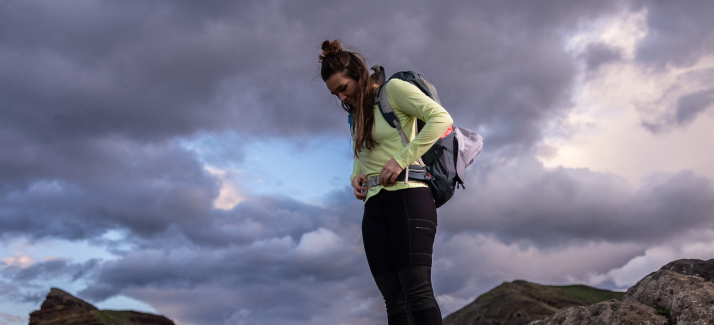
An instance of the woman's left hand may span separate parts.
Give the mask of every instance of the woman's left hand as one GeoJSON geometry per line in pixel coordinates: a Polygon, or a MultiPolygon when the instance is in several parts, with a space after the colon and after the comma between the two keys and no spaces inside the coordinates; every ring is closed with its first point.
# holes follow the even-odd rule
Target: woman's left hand
{"type": "Polygon", "coordinates": [[[398,164],[394,158],[392,158],[384,165],[380,173],[379,178],[379,183],[384,186],[390,185],[394,183],[398,175],[402,172],[403,168],[398,164]]]}

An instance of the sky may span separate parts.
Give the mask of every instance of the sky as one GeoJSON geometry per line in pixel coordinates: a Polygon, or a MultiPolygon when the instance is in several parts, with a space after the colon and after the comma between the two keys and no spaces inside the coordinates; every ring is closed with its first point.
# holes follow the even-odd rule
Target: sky
{"type": "Polygon", "coordinates": [[[0,4],[0,325],[25,324],[52,287],[58,287],[105,309],[130,309],[166,315],[180,325],[237,324],[384,324],[384,303],[369,273],[361,241],[362,202],[355,199],[348,181],[352,163],[347,117],[319,77],[320,43],[335,39],[391,72],[417,70],[433,84],[456,125],[479,132],[486,140],[481,156],[467,169],[466,187],[438,211],[439,223],[434,251],[433,284],[443,315],[448,315],[499,284],[518,279],[549,285],[581,284],[622,291],[671,260],[714,257],[714,51],[714,7],[709,0],[659,1],[619,0],[587,1],[254,1],[9,1],[0,4]]]}

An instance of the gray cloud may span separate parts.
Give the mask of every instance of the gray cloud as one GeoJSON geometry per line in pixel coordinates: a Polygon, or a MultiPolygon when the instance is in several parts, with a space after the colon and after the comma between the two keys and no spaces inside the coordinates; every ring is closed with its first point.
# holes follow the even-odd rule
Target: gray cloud
{"type": "Polygon", "coordinates": [[[691,0],[674,3],[667,1],[641,1],[641,5],[647,9],[647,20],[648,34],[638,46],[636,55],[638,60],[661,67],[668,63],[684,66],[691,66],[702,55],[714,51],[714,32],[710,23],[714,18],[714,9],[707,0],[691,0]]]}
{"type": "Polygon", "coordinates": [[[94,258],[84,263],[79,264],[64,260],[50,260],[34,264],[26,268],[12,267],[5,267],[0,273],[0,275],[18,282],[24,283],[40,279],[55,279],[59,277],[65,276],[69,277],[73,281],[83,277],[85,273],[92,269],[100,262],[94,258]]]}
{"type": "Polygon", "coordinates": [[[622,58],[622,53],[617,49],[602,43],[593,43],[588,46],[583,53],[582,57],[584,60],[588,69],[593,71],[603,64],[618,60],[622,58]]]}
{"type": "Polygon", "coordinates": [[[706,88],[695,91],[683,91],[686,84],[694,84],[700,87],[708,87],[714,80],[714,68],[706,68],[702,69],[696,69],[681,74],[676,78],[679,82],[673,85],[663,92],[660,102],[670,98],[675,99],[674,104],[666,111],[653,119],[642,121],[643,127],[653,133],[660,133],[672,130],[676,128],[682,128],[689,125],[707,110],[711,108],[714,101],[714,88],[706,88]]]}
{"type": "Polygon", "coordinates": [[[126,241],[136,245],[136,249],[125,253],[120,261],[103,263],[101,274],[94,285],[84,291],[85,296],[95,299],[104,299],[119,292],[126,286],[140,287],[150,284],[157,286],[185,285],[190,287],[201,284],[230,279],[233,286],[245,282],[267,284],[276,279],[297,279],[307,277],[320,280],[334,281],[355,275],[356,265],[365,266],[357,247],[361,244],[359,223],[362,202],[356,201],[346,204],[342,203],[347,196],[346,190],[335,197],[327,207],[318,207],[280,197],[256,197],[252,200],[240,204],[230,211],[216,212],[203,223],[190,223],[171,228],[153,238],[127,238],[126,241]]]}
{"type": "Polygon", "coordinates": [[[702,112],[714,104],[714,88],[710,88],[680,97],[677,103],[676,116],[676,121],[678,125],[683,125],[693,120],[702,112]]]}
{"type": "Polygon", "coordinates": [[[240,6],[224,3],[200,9],[189,3],[75,4],[71,7],[42,3],[3,3],[2,17],[0,98],[3,151],[0,157],[0,173],[6,195],[2,221],[4,233],[29,231],[35,235],[77,238],[97,235],[112,227],[125,227],[141,233],[159,232],[175,220],[202,219],[208,212],[216,185],[192,158],[168,138],[232,128],[247,132],[289,134],[344,132],[344,120],[318,78],[317,45],[326,38],[342,37],[346,43],[358,44],[367,56],[391,69],[416,69],[429,76],[448,95],[442,95],[462,125],[489,125],[491,146],[518,144],[526,147],[540,138],[540,123],[560,111],[572,77],[572,68],[559,47],[558,29],[577,23],[573,16],[601,14],[609,5],[577,4],[562,12],[549,10],[556,2],[542,3],[535,7],[488,6],[441,8],[426,16],[429,7],[373,11],[362,5],[325,3],[318,10],[280,1],[273,7],[250,3],[240,6]],[[58,190],[48,198],[31,191],[42,186],[58,190]],[[356,13],[346,19],[329,13],[335,8],[356,13]],[[408,19],[413,14],[431,17],[418,24],[408,19]],[[376,39],[361,37],[369,34],[384,35],[376,39]],[[364,24],[361,17],[371,17],[372,23],[364,24]],[[460,61],[468,69],[451,65],[460,61]]]}
{"type": "Polygon", "coordinates": [[[114,227],[130,229],[138,234],[146,234],[162,230],[172,223],[187,221],[205,216],[212,207],[212,200],[217,194],[216,182],[197,164],[196,160],[176,143],[142,144],[124,139],[90,139],[82,141],[59,141],[53,145],[43,144],[30,145],[20,148],[24,155],[5,154],[3,161],[9,168],[2,171],[6,176],[2,182],[5,189],[1,192],[0,224],[1,234],[23,234],[37,238],[46,236],[75,239],[97,236],[114,227]]]}
{"type": "MultiPolygon", "coordinates": [[[[710,23],[714,18],[714,10],[708,1],[691,0],[678,3],[673,3],[665,1],[647,1],[640,4],[647,12],[646,20],[648,32],[646,36],[638,45],[636,51],[636,59],[640,62],[658,69],[666,68],[668,64],[680,67],[692,67],[702,56],[714,51],[714,31],[710,23]]],[[[711,97],[705,90],[697,93],[683,95],[678,99],[673,115],[662,118],[658,121],[643,121],[642,126],[654,134],[686,125],[693,120],[711,103],[711,97]]],[[[704,70],[698,73],[705,75],[703,78],[711,79],[711,71],[704,70]]],[[[693,78],[702,78],[700,75],[693,78]]]]}
{"type": "Polygon", "coordinates": [[[278,126],[269,129],[287,134],[343,130],[343,118],[329,101],[320,79],[314,80],[318,70],[317,56],[319,43],[326,38],[342,37],[346,43],[357,45],[375,63],[384,64],[388,70],[415,69],[434,79],[441,89],[447,89],[445,100],[456,115],[463,114],[463,124],[475,125],[500,124],[508,129],[493,135],[491,144],[537,141],[537,125],[552,111],[561,109],[574,71],[561,49],[559,30],[574,26],[577,17],[601,14],[613,9],[608,3],[579,3],[564,8],[554,1],[525,6],[513,4],[421,7],[371,11],[368,5],[324,3],[320,10],[287,2],[268,7],[249,4],[244,6],[220,5],[199,11],[192,4],[154,3],[138,11],[134,2],[110,7],[106,4],[79,4],[74,10],[50,5],[5,4],[3,20],[9,30],[1,40],[0,55],[5,56],[3,92],[5,124],[32,130],[35,137],[86,136],[117,133],[146,140],[191,133],[201,129],[216,130],[228,127],[266,132],[262,125],[278,126]],[[326,13],[335,10],[356,13],[348,18],[326,13]],[[407,17],[423,17],[418,24],[407,17]],[[382,35],[367,39],[364,35],[382,35]]]}
{"type": "MultiPolygon", "coordinates": [[[[247,194],[247,200],[228,212],[211,209],[219,184],[205,171],[198,158],[179,144],[182,138],[233,130],[256,137],[271,135],[289,140],[318,136],[345,136],[345,118],[320,81],[317,58],[320,41],[337,38],[365,53],[370,62],[384,65],[389,73],[406,69],[419,71],[437,86],[444,104],[460,126],[483,128],[488,150],[469,171],[469,186],[440,211],[441,248],[490,242],[468,239],[480,235],[490,236],[492,242],[556,250],[560,244],[597,242],[636,243],[615,257],[598,259],[601,268],[614,267],[641,252],[643,244],[685,233],[688,229],[712,227],[712,183],[690,172],[654,176],[638,190],[617,176],[576,169],[547,170],[529,156],[533,146],[541,141],[544,124],[567,113],[577,64],[562,48],[566,34],[583,22],[628,8],[647,7],[649,34],[636,53],[640,63],[687,65],[711,48],[711,11],[705,2],[624,4],[617,1],[459,2],[448,3],[314,2],[181,2],[64,3],[12,1],[0,3],[0,164],[0,238],[19,237],[85,240],[109,246],[119,259],[100,263],[42,262],[25,269],[3,267],[1,287],[19,298],[19,287],[35,280],[67,277],[89,283],[81,296],[97,301],[122,293],[147,301],[171,317],[196,324],[236,323],[331,323],[341,314],[354,324],[370,324],[382,320],[383,307],[360,249],[361,203],[351,198],[350,188],[332,194],[317,206],[282,197],[247,194]],[[127,237],[112,245],[99,237],[109,229],[126,230],[127,237]],[[309,239],[327,241],[325,252],[309,250],[309,239]]],[[[504,279],[504,275],[465,263],[443,266],[441,275],[435,274],[437,290],[467,298],[504,279]]],[[[680,98],[676,116],[678,123],[688,123],[709,106],[711,89],[680,98]]],[[[583,57],[591,69],[619,57],[612,49],[594,46],[583,57]]],[[[232,159],[242,160],[241,142],[230,149],[232,159]]],[[[459,261],[458,254],[444,253],[444,263],[459,261]]]]}
{"type": "Polygon", "coordinates": [[[601,240],[617,243],[637,242],[644,243],[654,243],[674,237],[693,229],[709,229],[714,227],[711,217],[714,207],[714,186],[710,180],[686,170],[675,174],[654,174],[643,180],[640,188],[636,189],[625,179],[615,175],[593,172],[586,169],[544,169],[540,163],[525,156],[519,159],[506,162],[481,160],[479,164],[488,164],[485,168],[475,170],[467,184],[474,184],[474,188],[465,190],[455,196],[456,203],[444,207],[439,213],[447,216],[439,225],[449,233],[457,233],[461,231],[474,231],[493,234],[505,242],[511,242],[525,240],[544,247],[601,240]]]}

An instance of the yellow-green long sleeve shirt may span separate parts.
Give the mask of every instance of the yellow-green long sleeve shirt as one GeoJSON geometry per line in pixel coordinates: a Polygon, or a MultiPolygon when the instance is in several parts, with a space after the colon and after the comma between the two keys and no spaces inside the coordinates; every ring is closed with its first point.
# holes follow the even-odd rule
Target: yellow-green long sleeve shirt
{"type": "MultiPolygon", "coordinates": [[[[410,139],[410,143],[404,147],[397,129],[390,126],[382,116],[378,106],[374,105],[375,123],[372,132],[373,139],[379,144],[370,150],[363,147],[358,157],[355,158],[350,181],[357,175],[364,174],[369,178],[380,174],[382,168],[392,157],[403,168],[416,162],[440,137],[452,125],[453,120],[443,107],[423,93],[415,86],[407,82],[397,79],[392,79],[386,85],[387,98],[402,125],[405,135],[410,139]],[[416,119],[420,119],[426,123],[420,132],[416,135],[416,119]]],[[[390,191],[418,187],[428,187],[423,182],[410,181],[406,183],[400,182],[384,187],[380,185],[370,188],[364,201],[375,195],[383,188],[390,191]]]]}

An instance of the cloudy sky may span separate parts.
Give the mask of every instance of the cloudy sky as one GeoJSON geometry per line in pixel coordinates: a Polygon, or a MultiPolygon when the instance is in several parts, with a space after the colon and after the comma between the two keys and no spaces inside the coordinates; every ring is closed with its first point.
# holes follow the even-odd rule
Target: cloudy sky
{"type": "Polygon", "coordinates": [[[369,273],[359,232],[363,204],[352,197],[348,179],[352,161],[346,117],[319,77],[319,43],[338,38],[390,72],[417,70],[433,83],[456,124],[479,132],[487,139],[483,153],[467,171],[466,187],[438,211],[440,220],[435,247],[434,287],[445,316],[502,282],[520,279],[545,284],[579,283],[622,291],[672,259],[714,257],[714,5],[709,0],[661,1],[358,1],[52,1],[8,0],[0,5],[0,325],[24,324],[53,285],[104,308],[141,310],[165,315],[182,325],[237,324],[383,324],[386,316],[383,302],[369,273]]]}

